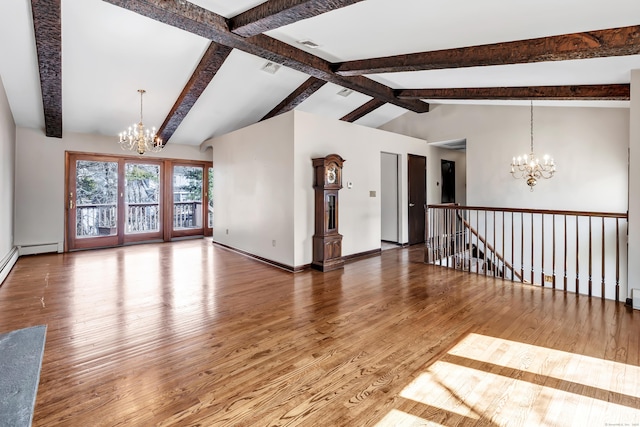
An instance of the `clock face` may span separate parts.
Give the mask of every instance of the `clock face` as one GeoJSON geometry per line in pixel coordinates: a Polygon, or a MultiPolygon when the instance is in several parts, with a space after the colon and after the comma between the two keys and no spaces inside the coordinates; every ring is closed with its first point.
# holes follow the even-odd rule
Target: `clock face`
{"type": "Polygon", "coordinates": [[[327,170],[327,182],[330,184],[332,184],[336,182],[337,177],[337,173],[335,165],[331,165],[327,170]]]}

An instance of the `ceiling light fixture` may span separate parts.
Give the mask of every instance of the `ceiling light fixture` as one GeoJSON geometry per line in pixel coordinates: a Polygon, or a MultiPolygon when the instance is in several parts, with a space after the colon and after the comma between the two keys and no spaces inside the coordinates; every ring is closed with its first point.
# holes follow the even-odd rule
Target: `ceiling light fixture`
{"type": "Polygon", "coordinates": [[[143,106],[142,99],[143,95],[146,91],[142,89],[139,89],[140,97],[140,122],[135,124],[119,134],[119,144],[123,150],[136,151],[140,156],[148,152],[158,152],[164,148],[164,145],[161,139],[157,136],[155,126],[151,130],[144,128],[143,121],[143,106]]]}
{"type": "Polygon", "coordinates": [[[534,154],[533,129],[533,103],[531,100],[530,115],[530,154],[522,156],[513,157],[511,165],[511,173],[515,179],[519,179],[523,178],[530,187],[530,191],[533,191],[538,179],[542,178],[547,179],[551,178],[554,174],[556,170],[554,159],[547,155],[544,155],[542,163],[534,154]]]}
{"type": "Polygon", "coordinates": [[[353,90],[345,88],[343,88],[336,94],[343,97],[347,97],[353,93],[353,90]]]}

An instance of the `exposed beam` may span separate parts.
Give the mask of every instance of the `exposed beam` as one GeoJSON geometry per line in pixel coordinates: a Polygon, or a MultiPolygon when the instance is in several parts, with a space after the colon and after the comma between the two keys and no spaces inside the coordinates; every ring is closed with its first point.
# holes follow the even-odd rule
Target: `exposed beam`
{"type": "Polygon", "coordinates": [[[333,65],[338,74],[345,76],[393,72],[399,72],[511,64],[515,64],[619,56],[623,56],[640,54],[640,26],[627,27],[593,31],[517,41],[442,50],[352,61],[333,65]]]}
{"type": "Polygon", "coordinates": [[[35,35],[36,48],[37,52],[45,123],[45,136],[62,138],[62,64],[61,15],[61,0],[31,0],[31,5],[35,35]]]}
{"type": "Polygon", "coordinates": [[[201,59],[198,65],[167,116],[158,131],[158,135],[161,137],[165,144],[169,141],[171,137],[220,68],[233,49],[211,42],[201,59]]]}
{"type": "Polygon", "coordinates": [[[342,121],[353,122],[364,116],[385,104],[386,103],[374,98],[351,112],[340,119],[342,121]]]}
{"type": "Polygon", "coordinates": [[[428,105],[422,101],[414,100],[401,100],[395,97],[392,89],[386,86],[361,76],[346,78],[335,74],[332,70],[329,62],[279,41],[261,34],[247,39],[228,31],[225,18],[210,11],[188,2],[183,5],[176,1],[156,0],[102,0],[156,20],[206,38],[224,46],[235,48],[296,70],[300,71],[324,81],[336,84],[415,112],[428,112],[428,105]]]}
{"type": "Polygon", "coordinates": [[[630,100],[630,84],[611,84],[609,85],[554,86],[520,87],[493,87],[471,88],[423,89],[405,89],[396,91],[397,97],[401,99],[469,99],[502,100],[520,99],[525,100],[543,99],[548,100],[630,100]]]}
{"type": "Polygon", "coordinates": [[[314,77],[311,77],[308,79],[286,98],[266,115],[260,121],[265,120],[296,108],[300,104],[327,83],[314,77]]]}
{"type": "Polygon", "coordinates": [[[357,3],[363,0],[269,0],[249,10],[234,17],[229,20],[229,28],[233,32],[244,37],[249,37],[305,19],[347,6],[357,3]]]}

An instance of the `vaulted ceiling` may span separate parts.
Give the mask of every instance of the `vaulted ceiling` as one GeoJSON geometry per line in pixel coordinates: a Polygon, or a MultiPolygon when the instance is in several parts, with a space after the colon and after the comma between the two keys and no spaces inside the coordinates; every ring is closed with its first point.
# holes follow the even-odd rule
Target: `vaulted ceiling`
{"type": "Polygon", "coordinates": [[[451,0],[127,0],[5,0],[0,3],[0,72],[15,120],[18,126],[41,129],[49,136],[60,137],[63,131],[116,135],[139,118],[139,89],[145,89],[144,125],[157,126],[168,143],[198,145],[208,139],[293,109],[297,109],[375,127],[409,111],[428,114],[429,107],[439,103],[524,104],[535,98],[536,104],[628,107],[630,70],[640,68],[640,3],[636,0],[568,0],[486,1],[451,0]]]}

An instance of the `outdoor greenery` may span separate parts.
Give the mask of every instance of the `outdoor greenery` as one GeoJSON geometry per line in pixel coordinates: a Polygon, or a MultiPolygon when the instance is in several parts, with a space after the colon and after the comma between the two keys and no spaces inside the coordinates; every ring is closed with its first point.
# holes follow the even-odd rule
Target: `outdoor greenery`
{"type": "Polygon", "coordinates": [[[133,204],[138,203],[158,203],[159,199],[159,171],[160,169],[158,165],[136,164],[127,163],[126,166],[126,186],[127,203],[133,204]]]}

